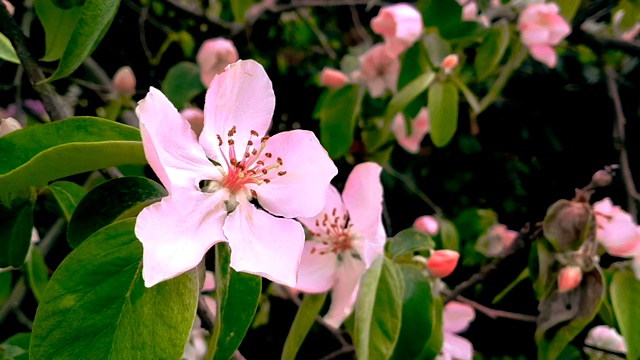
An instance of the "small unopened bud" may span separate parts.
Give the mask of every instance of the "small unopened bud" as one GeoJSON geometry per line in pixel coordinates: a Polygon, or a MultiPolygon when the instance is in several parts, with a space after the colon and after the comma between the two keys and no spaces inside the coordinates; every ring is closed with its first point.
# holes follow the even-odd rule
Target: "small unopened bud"
{"type": "Polygon", "coordinates": [[[348,78],[346,74],[341,71],[334,69],[325,67],[322,71],[320,77],[321,84],[327,87],[336,89],[344,86],[348,82],[348,78]]]}
{"type": "Polygon", "coordinates": [[[582,271],[580,267],[576,266],[565,266],[560,272],[558,276],[558,291],[562,293],[572,290],[578,287],[582,280],[582,271]]]}
{"type": "Polygon", "coordinates": [[[132,70],[129,66],[124,66],[119,69],[114,76],[113,81],[113,85],[116,91],[124,95],[131,95],[135,94],[136,83],[136,79],[134,74],[132,70]]]}
{"type": "Polygon", "coordinates": [[[13,5],[7,0],[2,0],[3,3],[10,15],[14,16],[15,9],[13,5]]]}
{"type": "Polygon", "coordinates": [[[593,175],[592,180],[593,185],[597,186],[598,187],[603,187],[607,186],[611,183],[612,179],[612,176],[610,172],[606,170],[599,170],[593,175]]]}
{"type": "Polygon", "coordinates": [[[0,119],[0,137],[8,134],[14,131],[21,129],[22,127],[18,121],[15,119],[10,117],[8,118],[0,119]]]}
{"type": "Polygon", "coordinates": [[[458,252],[451,250],[436,250],[431,256],[428,260],[426,266],[431,276],[438,278],[442,278],[447,276],[451,274],[454,270],[456,266],[460,256],[458,252]]]}
{"type": "Polygon", "coordinates": [[[437,234],[439,230],[439,224],[437,219],[433,216],[429,215],[424,215],[426,216],[421,216],[417,218],[414,222],[413,226],[416,230],[428,235],[433,236],[437,234]]]}
{"type": "Polygon", "coordinates": [[[446,74],[451,74],[454,68],[458,65],[459,61],[459,56],[456,54],[450,54],[444,58],[442,66],[446,74]]]}

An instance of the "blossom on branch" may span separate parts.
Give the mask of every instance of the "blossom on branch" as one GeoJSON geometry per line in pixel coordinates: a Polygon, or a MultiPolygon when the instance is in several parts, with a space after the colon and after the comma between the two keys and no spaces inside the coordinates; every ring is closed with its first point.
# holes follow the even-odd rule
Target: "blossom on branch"
{"type": "Polygon", "coordinates": [[[473,345],[466,339],[456,334],[466,331],[471,323],[475,318],[475,311],[471,306],[455,301],[451,301],[445,305],[443,315],[443,330],[444,340],[441,352],[438,356],[436,360],[469,360],[473,359],[473,345]]]}
{"type": "Polygon", "coordinates": [[[371,24],[372,30],[384,38],[384,47],[387,53],[392,57],[396,57],[405,51],[415,43],[421,36],[423,32],[423,23],[421,13],[414,7],[405,3],[399,3],[388,6],[383,6],[377,16],[372,19],[371,24]]]}
{"type": "Polygon", "coordinates": [[[382,97],[386,89],[396,92],[400,68],[400,63],[397,56],[391,56],[385,49],[384,44],[376,44],[367,51],[366,53],[359,57],[360,64],[360,68],[352,73],[352,79],[365,82],[372,98],[382,97]]]}
{"type": "Polygon", "coordinates": [[[553,3],[541,3],[530,5],[522,12],[518,20],[518,27],[521,33],[521,40],[524,45],[527,46],[533,58],[543,63],[553,69],[557,64],[558,57],[553,47],[558,45],[563,39],[571,33],[571,28],[564,18],[559,14],[559,8],[557,4],[553,3]]]}
{"type": "Polygon", "coordinates": [[[411,135],[408,135],[407,126],[404,115],[401,111],[395,116],[391,126],[391,129],[395,136],[400,146],[401,146],[409,153],[417,154],[420,150],[421,143],[424,137],[430,131],[429,116],[428,111],[426,107],[423,107],[415,118],[411,122],[411,135]]]}

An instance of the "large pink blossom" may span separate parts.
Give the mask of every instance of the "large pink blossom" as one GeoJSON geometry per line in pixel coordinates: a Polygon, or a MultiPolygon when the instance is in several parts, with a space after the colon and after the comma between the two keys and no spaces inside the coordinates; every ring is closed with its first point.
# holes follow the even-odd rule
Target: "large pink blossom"
{"type": "Polygon", "coordinates": [[[444,340],[441,352],[437,359],[440,360],[469,360],[473,359],[473,345],[466,339],[456,334],[466,331],[469,325],[475,318],[475,311],[471,306],[455,301],[451,301],[445,305],[443,316],[443,330],[444,340]]]}
{"type": "Polygon", "coordinates": [[[316,216],[324,206],[324,191],[338,171],[313,133],[301,130],[283,132],[271,137],[266,135],[275,106],[275,98],[270,80],[261,65],[251,60],[234,63],[214,79],[206,95],[204,127],[198,139],[188,123],[159,90],[152,88],[136,109],[140,122],[145,154],[151,166],[169,192],[169,196],[143,210],[138,217],[135,232],[143,245],[143,277],[147,287],[176,276],[196,266],[211,246],[220,241],[228,241],[231,248],[231,265],[235,270],[249,272],[289,285],[295,285],[298,265],[304,243],[304,234],[301,224],[290,218],[316,216]],[[258,209],[251,201],[257,201],[266,211],[258,209]]]}
{"type": "Polygon", "coordinates": [[[429,117],[427,108],[423,107],[415,118],[411,122],[411,135],[407,135],[407,127],[403,113],[401,111],[395,116],[391,126],[391,129],[400,145],[408,152],[416,154],[420,151],[420,146],[424,136],[428,133],[430,128],[429,123],[429,117]]]}
{"type": "Polygon", "coordinates": [[[196,56],[196,60],[200,68],[201,80],[204,86],[208,88],[211,84],[211,82],[216,75],[222,73],[226,66],[239,60],[238,52],[233,42],[230,40],[222,38],[214,38],[205,41],[201,46],[196,56]]]}
{"type": "Polygon", "coordinates": [[[623,257],[633,257],[640,249],[640,229],[630,214],[623,210],[618,206],[614,206],[610,198],[606,198],[593,204],[593,209],[595,214],[597,226],[596,238],[611,255],[623,257]]]}
{"type": "Polygon", "coordinates": [[[391,56],[385,49],[384,44],[377,44],[372,47],[364,54],[359,59],[361,67],[352,74],[353,79],[359,81],[365,81],[371,96],[375,98],[382,96],[387,88],[395,93],[397,85],[400,69],[400,63],[397,56],[391,56]]]}
{"type": "Polygon", "coordinates": [[[381,217],[383,189],[380,180],[381,167],[376,163],[368,162],[357,165],[350,174],[341,197],[338,191],[331,185],[326,193],[326,202],[323,212],[312,218],[298,218],[312,232],[313,238],[305,243],[300,266],[300,272],[296,289],[310,293],[320,293],[332,289],[332,298],[330,308],[324,319],[329,324],[337,328],[352,312],[358,291],[361,277],[374,260],[382,254],[386,236],[381,217]]]}
{"type": "Polygon", "coordinates": [[[396,57],[414,44],[421,36],[423,32],[423,22],[420,12],[414,7],[405,3],[400,3],[388,6],[383,6],[377,16],[372,19],[371,24],[372,30],[384,38],[385,46],[385,50],[392,56],[396,57]]]}
{"type": "Polygon", "coordinates": [[[532,57],[552,68],[557,65],[557,55],[553,47],[558,45],[563,39],[571,33],[571,28],[564,18],[559,14],[559,8],[557,4],[553,3],[541,3],[530,5],[522,12],[518,20],[518,27],[521,33],[521,40],[524,45],[528,47],[532,57]]]}

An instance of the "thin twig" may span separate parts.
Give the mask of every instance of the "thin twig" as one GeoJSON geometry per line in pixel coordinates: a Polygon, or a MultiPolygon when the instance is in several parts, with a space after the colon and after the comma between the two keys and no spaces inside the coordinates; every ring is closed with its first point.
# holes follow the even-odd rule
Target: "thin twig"
{"type": "Polygon", "coordinates": [[[328,56],[333,60],[337,60],[337,55],[330,45],[325,34],[321,31],[310,16],[307,11],[299,9],[296,11],[301,18],[308,26],[317,37],[323,49],[328,56]]]}
{"type": "Polygon", "coordinates": [[[371,46],[373,44],[373,40],[369,34],[364,28],[360,20],[359,15],[355,6],[351,4],[349,7],[356,32],[357,32],[367,46],[371,46]]]}
{"type": "Polygon", "coordinates": [[[423,193],[409,177],[397,171],[388,165],[384,165],[383,168],[386,172],[400,180],[404,182],[405,186],[422,200],[430,207],[434,210],[436,214],[441,215],[442,211],[440,207],[435,204],[425,193],[423,193]]]}
{"type": "Polygon", "coordinates": [[[351,345],[347,346],[344,346],[341,348],[325,356],[318,360],[330,360],[336,358],[341,355],[350,353],[354,351],[356,349],[351,345]]]}
{"type": "Polygon", "coordinates": [[[535,323],[537,320],[537,316],[516,313],[499,310],[490,308],[480,304],[474,301],[459,295],[455,300],[469,305],[493,319],[501,318],[505,318],[515,320],[527,322],[531,322],[535,323]]]}

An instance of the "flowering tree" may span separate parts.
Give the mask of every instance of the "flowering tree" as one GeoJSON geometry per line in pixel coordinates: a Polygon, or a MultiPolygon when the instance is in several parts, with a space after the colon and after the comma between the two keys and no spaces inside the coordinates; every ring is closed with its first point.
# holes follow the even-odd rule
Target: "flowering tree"
{"type": "Polygon", "coordinates": [[[637,151],[632,146],[637,127],[640,12],[639,2],[429,0],[392,4],[373,1],[135,1],[3,0],[0,10],[0,342],[1,359],[223,359],[264,358],[453,359],[498,358],[579,359],[640,358],[640,315],[634,299],[640,295],[640,228],[637,223],[637,151]]]}

